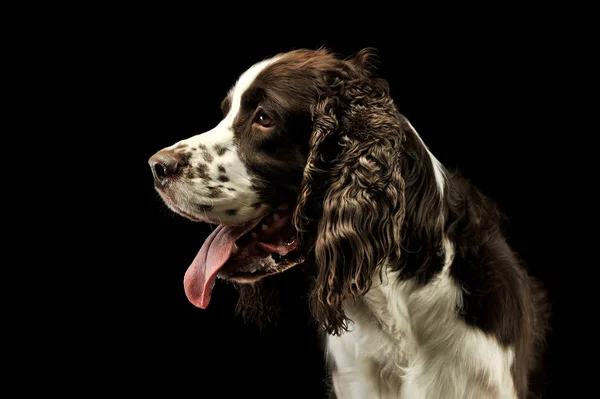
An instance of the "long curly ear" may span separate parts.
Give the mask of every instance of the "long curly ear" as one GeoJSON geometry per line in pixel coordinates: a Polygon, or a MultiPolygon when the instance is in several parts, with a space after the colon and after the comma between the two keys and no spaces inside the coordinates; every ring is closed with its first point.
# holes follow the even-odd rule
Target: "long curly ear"
{"type": "Polygon", "coordinates": [[[296,210],[295,221],[302,244],[312,255],[316,276],[310,299],[312,313],[321,326],[330,334],[339,334],[348,328],[348,319],[343,311],[342,302],[357,298],[370,288],[373,274],[381,271],[386,262],[397,262],[400,255],[400,234],[404,216],[404,183],[400,171],[400,157],[403,138],[399,115],[387,91],[387,84],[365,77],[349,81],[337,80],[332,93],[319,100],[313,107],[313,131],[310,142],[309,154],[296,210]]]}

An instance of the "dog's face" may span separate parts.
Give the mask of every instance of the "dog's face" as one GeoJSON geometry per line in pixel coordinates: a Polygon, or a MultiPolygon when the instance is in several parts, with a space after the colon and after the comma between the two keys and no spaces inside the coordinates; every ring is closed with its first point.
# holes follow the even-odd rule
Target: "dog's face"
{"type": "Polygon", "coordinates": [[[179,142],[156,153],[150,160],[156,188],[165,202],[172,210],[189,219],[219,225],[207,239],[186,273],[184,283],[188,300],[203,309],[208,305],[215,280],[219,277],[254,288],[257,281],[303,262],[311,266],[315,277],[310,297],[313,315],[329,331],[339,332],[346,320],[342,307],[344,299],[359,296],[369,289],[372,274],[386,262],[396,262],[399,257],[400,228],[403,224],[405,203],[401,153],[406,146],[417,142],[414,136],[407,142],[403,120],[392,101],[385,81],[371,77],[369,50],[358,52],[352,59],[342,60],[324,50],[296,50],[258,63],[243,73],[222,102],[224,118],[214,129],[179,142]]]}
{"type": "Polygon", "coordinates": [[[317,93],[313,75],[317,71],[308,69],[298,70],[298,64],[303,62],[303,57],[297,54],[293,56],[280,56],[258,63],[242,74],[221,104],[224,118],[214,129],[179,142],[156,153],[149,161],[154,177],[156,188],[167,205],[175,212],[194,221],[206,222],[219,225],[205,243],[186,276],[186,291],[190,300],[199,307],[206,307],[210,298],[210,292],[216,276],[239,282],[254,282],[268,275],[281,272],[303,261],[296,250],[296,231],[292,224],[292,216],[306,160],[310,126],[310,106],[317,93]]]}
{"type": "Polygon", "coordinates": [[[268,60],[255,65],[243,74],[222,102],[223,120],[212,130],[181,141],[160,151],[150,159],[157,190],[168,205],[176,212],[193,220],[232,226],[241,226],[263,217],[285,201],[292,199],[298,186],[305,160],[297,139],[286,122],[289,114],[308,116],[308,109],[291,109],[292,105],[273,97],[278,95],[273,84],[268,84],[267,67],[275,61],[268,60]]]}

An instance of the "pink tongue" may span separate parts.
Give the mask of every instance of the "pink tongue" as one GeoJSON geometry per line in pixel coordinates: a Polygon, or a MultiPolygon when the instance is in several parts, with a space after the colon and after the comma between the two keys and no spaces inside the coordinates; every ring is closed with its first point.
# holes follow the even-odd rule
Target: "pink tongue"
{"type": "Polygon", "coordinates": [[[200,250],[189,267],[185,274],[184,281],[185,292],[188,299],[191,303],[200,308],[204,309],[208,306],[215,283],[218,270],[226,263],[230,256],[234,244],[241,236],[249,231],[257,225],[260,220],[257,220],[247,225],[236,227],[228,227],[220,224],[210,235],[205,241],[200,250]]]}

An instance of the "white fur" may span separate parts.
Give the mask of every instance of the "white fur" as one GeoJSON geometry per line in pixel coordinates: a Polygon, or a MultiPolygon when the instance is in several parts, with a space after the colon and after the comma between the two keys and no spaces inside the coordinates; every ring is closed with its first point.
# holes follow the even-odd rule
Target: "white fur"
{"type": "Polygon", "coordinates": [[[446,262],[442,272],[424,287],[417,287],[414,281],[398,281],[396,272],[389,270],[382,281],[376,281],[366,296],[354,305],[346,304],[345,310],[352,321],[350,331],[338,336],[327,336],[328,356],[334,367],[333,383],[338,399],[395,399],[402,398],[417,399],[424,398],[463,399],[516,398],[510,371],[513,359],[513,352],[502,348],[494,339],[467,325],[457,314],[462,299],[461,290],[449,274],[454,252],[451,243],[445,241],[446,262]]]}
{"type": "Polygon", "coordinates": [[[242,96],[254,81],[258,74],[278,58],[271,58],[254,65],[242,74],[229,93],[231,104],[230,109],[225,118],[214,128],[206,132],[178,142],[167,149],[189,153],[189,148],[195,148],[189,163],[195,165],[202,163],[209,167],[209,174],[215,185],[222,184],[224,188],[223,192],[225,196],[220,198],[210,198],[210,184],[198,184],[199,178],[182,180],[175,188],[176,206],[181,208],[185,212],[193,214],[198,213],[198,204],[212,206],[211,210],[205,211],[205,217],[211,220],[232,224],[243,223],[256,218],[264,213],[264,209],[251,206],[258,201],[257,192],[252,189],[252,178],[240,158],[234,138],[233,124],[236,119],[240,109],[242,96]],[[224,167],[229,181],[224,183],[219,181],[219,166],[224,167]],[[204,150],[213,158],[213,162],[206,162],[203,157],[204,150]],[[237,213],[233,216],[225,214],[227,209],[236,209],[237,213]],[[219,147],[226,150],[223,155],[218,155],[215,149],[219,147]],[[198,149],[201,144],[206,150],[198,149]],[[230,191],[226,189],[231,187],[236,191],[230,191]]]}
{"type": "Polygon", "coordinates": [[[444,168],[437,158],[432,154],[416,130],[408,120],[409,119],[405,119],[409,126],[420,141],[428,153],[433,165],[436,182],[438,188],[441,196],[443,196],[444,192],[445,183],[446,177],[446,173],[444,168]]]}

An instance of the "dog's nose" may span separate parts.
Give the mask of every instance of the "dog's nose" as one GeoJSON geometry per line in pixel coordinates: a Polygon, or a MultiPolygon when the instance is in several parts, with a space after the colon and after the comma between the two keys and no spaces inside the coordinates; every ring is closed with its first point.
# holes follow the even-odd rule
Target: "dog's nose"
{"type": "Polygon", "coordinates": [[[180,161],[176,154],[171,150],[161,150],[152,156],[148,161],[152,171],[155,183],[160,186],[163,186],[168,178],[176,173],[180,167],[180,161]]]}

